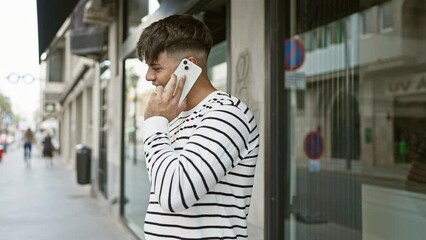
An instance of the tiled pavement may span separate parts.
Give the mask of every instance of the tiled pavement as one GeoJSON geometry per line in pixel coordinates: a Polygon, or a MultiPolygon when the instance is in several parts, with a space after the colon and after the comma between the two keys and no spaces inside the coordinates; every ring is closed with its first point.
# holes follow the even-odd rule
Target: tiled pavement
{"type": "Polygon", "coordinates": [[[31,166],[27,166],[23,160],[23,149],[17,146],[10,146],[0,163],[0,240],[23,240],[27,239],[40,240],[83,240],[87,239],[94,240],[132,240],[136,239],[117,219],[110,215],[106,207],[101,205],[97,199],[91,196],[90,187],[78,185],[75,179],[75,173],[63,164],[59,158],[55,158],[53,166],[47,165],[37,154],[33,153],[31,166]]]}

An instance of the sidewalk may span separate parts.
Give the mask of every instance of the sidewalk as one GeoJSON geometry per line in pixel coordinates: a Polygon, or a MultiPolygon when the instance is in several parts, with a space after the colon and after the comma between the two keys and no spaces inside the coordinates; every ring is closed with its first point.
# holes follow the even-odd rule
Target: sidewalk
{"type": "Polygon", "coordinates": [[[54,158],[54,166],[48,166],[41,158],[37,157],[37,153],[33,153],[32,163],[30,167],[26,166],[23,160],[23,150],[11,145],[0,163],[0,239],[15,240],[29,239],[40,240],[98,240],[136,240],[117,219],[110,215],[107,209],[99,204],[98,200],[90,196],[89,186],[81,186],[76,183],[75,174],[61,162],[60,158],[54,158]]]}

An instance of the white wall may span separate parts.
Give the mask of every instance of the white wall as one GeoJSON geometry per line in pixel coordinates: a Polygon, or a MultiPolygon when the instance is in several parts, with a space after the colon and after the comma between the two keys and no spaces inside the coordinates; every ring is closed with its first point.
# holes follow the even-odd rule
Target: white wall
{"type": "Polygon", "coordinates": [[[264,140],[265,134],[264,127],[265,81],[266,83],[265,62],[265,29],[264,2],[256,0],[233,0],[231,3],[231,34],[230,38],[231,42],[231,89],[230,93],[238,97],[248,105],[254,113],[260,132],[260,151],[256,169],[254,188],[250,210],[248,218],[249,224],[249,239],[256,240],[263,239],[264,225],[264,203],[265,199],[264,188],[264,140]],[[241,74],[241,68],[245,65],[241,62],[246,62],[247,71],[246,74],[241,74]]]}
{"type": "Polygon", "coordinates": [[[117,40],[118,30],[117,23],[113,23],[109,29],[109,38],[108,55],[111,62],[111,79],[108,83],[107,90],[107,99],[108,103],[107,118],[108,132],[107,153],[108,171],[107,175],[108,187],[108,201],[116,203],[115,205],[111,205],[113,214],[118,217],[119,215],[119,202],[120,192],[120,173],[121,151],[121,121],[122,109],[121,105],[122,93],[122,79],[119,67],[122,63],[119,62],[118,47],[121,42],[117,40]]]}

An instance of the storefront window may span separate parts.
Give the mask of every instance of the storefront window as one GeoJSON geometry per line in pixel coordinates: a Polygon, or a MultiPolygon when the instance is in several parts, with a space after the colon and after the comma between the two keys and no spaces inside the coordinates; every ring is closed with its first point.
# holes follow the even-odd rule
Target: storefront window
{"type": "Polygon", "coordinates": [[[108,114],[108,97],[107,84],[111,79],[110,61],[105,59],[99,64],[100,72],[100,85],[99,114],[100,119],[99,126],[99,131],[100,135],[99,140],[99,151],[98,174],[98,187],[100,192],[106,197],[109,195],[107,195],[108,183],[107,179],[108,173],[108,158],[107,154],[108,152],[107,146],[108,138],[108,120],[107,122],[108,114]]]}
{"type": "Polygon", "coordinates": [[[125,115],[124,132],[125,180],[125,195],[124,216],[131,224],[131,226],[136,226],[142,230],[148,204],[150,189],[150,184],[146,168],[143,149],[142,130],[144,106],[151,92],[154,90],[152,85],[144,79],[147,69],[147,65],[142,63],[136,58],[130,58],[125,60],[125,115]]]}
{"type": "Polygon", "coordinates": [[[353,0],[355,8],[347,9],[346,13],[338,8],[340,0],[328,0],[327,8],[310,10],[310,0],[298,1],[288,1],[296,8],[304,8],[300,12],[312,13],[308,24],[304,17],[294,17],[286,27],[293,31],[284,42],[302,38],[308,46],[303,50],[298,44],[283,56],[286,61],[291,61],[293,68],[286,70],[286,76],[297,76],[298,81],[305,81],[306,85],[285,85],[290,96],[288,104],[291,132],[281,132],[290,138],[289,181],[284,187],[290,186],[288,198],[290,213],[285,221],[286,239],[299,240],[315,239],[322,240],[336,239],[373,240],[423,239],[426,234],[426,115],[426,67],[424,55],[426,47],[423,31],[426,12],[424,1],[409,1],[405,0],[379,1],[367,6],[365,1],[353,0]],[[312,48],[308,36],[315,36],[318,48],[312,48]],[[327,28],[331,39],[328,45],[323,33],[327,28]],[[383,30],[392,28],[393,31],[378,31],[378,27],[383,30]],[[299,102],[305,106],[300,109],[299,102]]]}

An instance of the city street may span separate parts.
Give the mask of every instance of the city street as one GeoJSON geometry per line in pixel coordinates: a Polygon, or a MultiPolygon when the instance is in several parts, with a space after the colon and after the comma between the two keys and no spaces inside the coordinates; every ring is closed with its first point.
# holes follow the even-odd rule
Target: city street
{"type": "Polygon", "coordinates": [[[15,240],[29,239],[42,240],[56,240],[97,239],[108,240],[127,239],[131,240],[136,239],[116,218],[112,216],[105,205],[101,205],[101,201],[91,196],[90,187],[77,185],[75,178],[75,173],[58,158],[55,158],[53,166],[48,165],[39,157],[37,152],[33,152],[31,166],[27,166],[23,160],[23,150],[17,146],[10,146],[0,163],[0,239],[15,240]]]}

